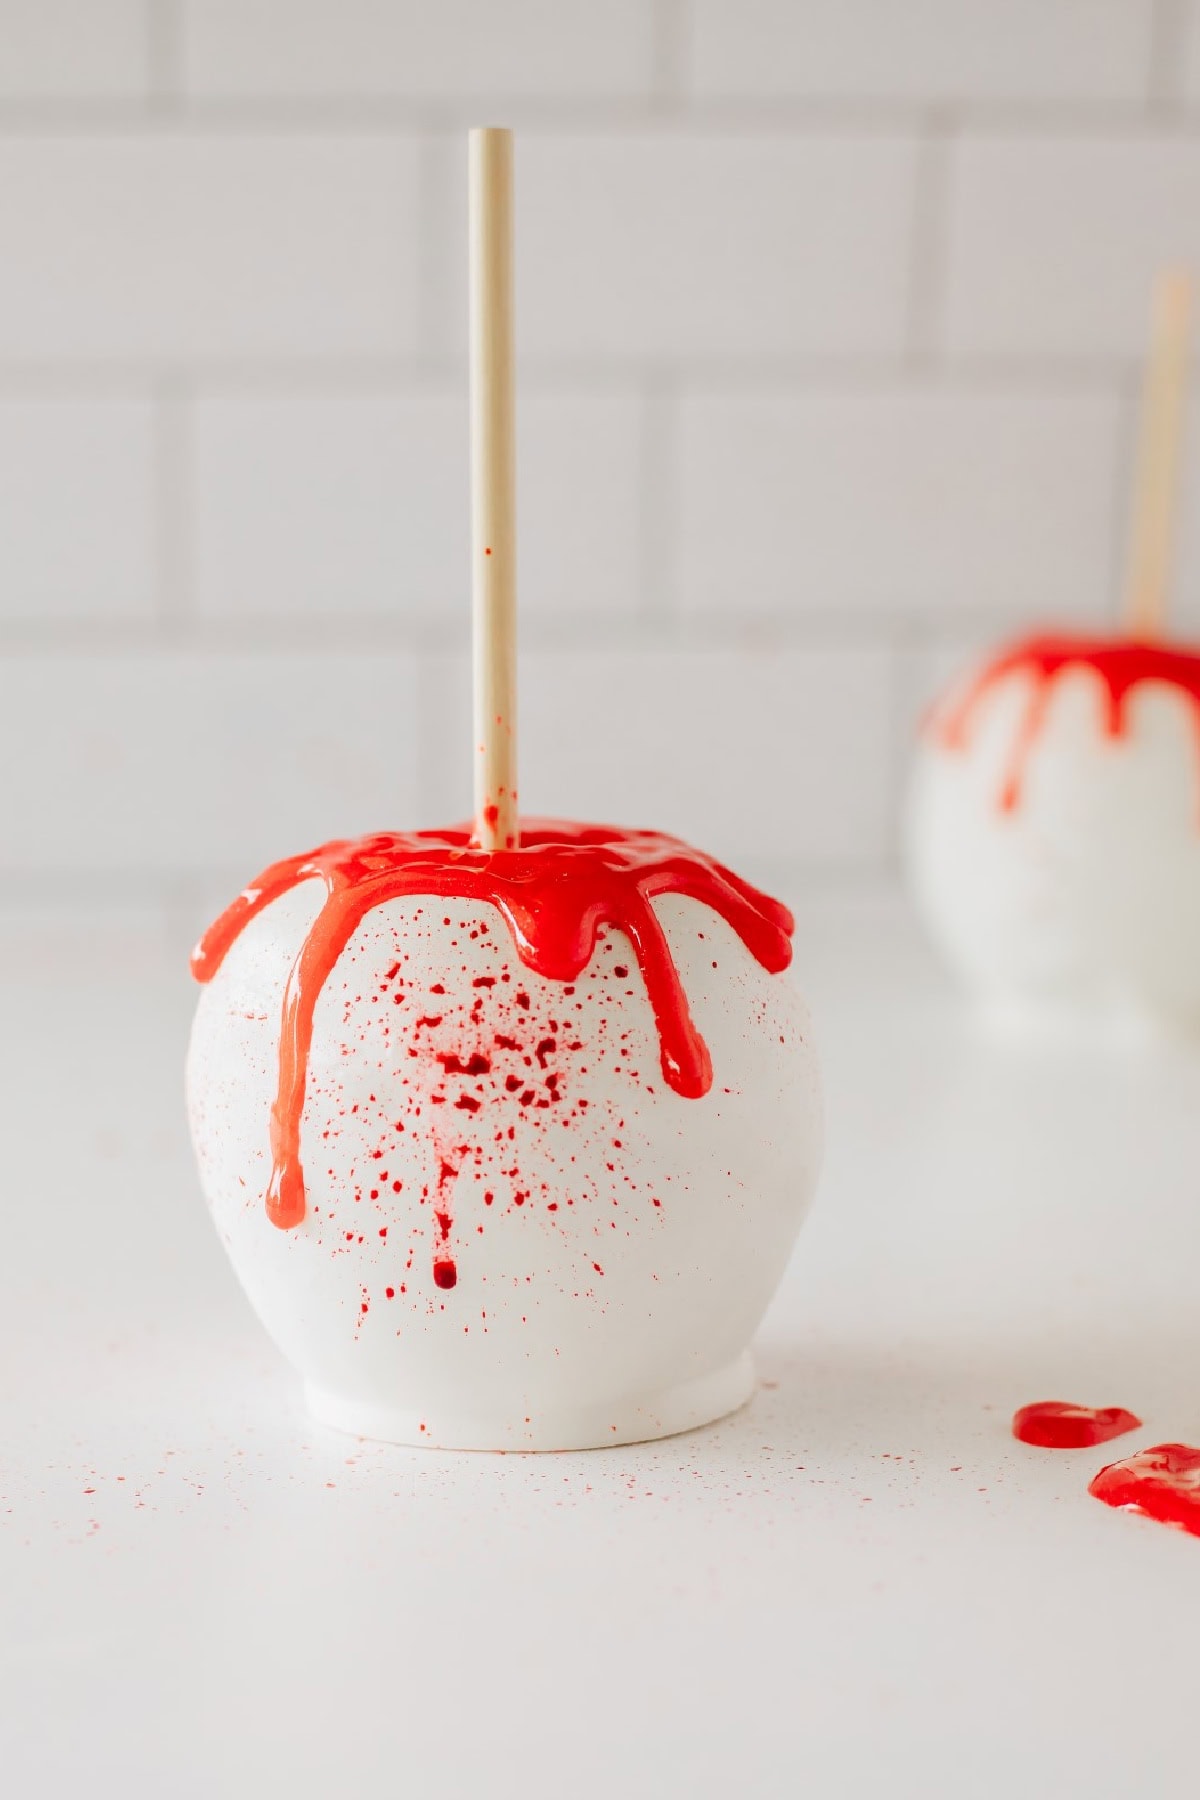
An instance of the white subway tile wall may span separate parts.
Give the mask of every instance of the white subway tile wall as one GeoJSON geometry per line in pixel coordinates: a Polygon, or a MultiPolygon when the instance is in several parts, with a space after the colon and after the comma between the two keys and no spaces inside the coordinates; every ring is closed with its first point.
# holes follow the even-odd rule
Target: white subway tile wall
{"type": "MultiPolygon", "coordinates": [[[[800,860],[858,870],[878,868],[890,840],[888,777],[891,725],[890,654],[873,648],[797,650],[766,641],[755,648],[598,648],[528,651],[520,658],[523,807],[536,816],[575,816],[663,828],[755,865],[786,867],[800,860]]],[[[447,801],[469,736],[469,673],[461,660],[442,658],[429,740],[447,801]]]]}
{"type": "Polygon", "coordinates": [[[1106,394],[934,389],[914,384],[838,394],[792,391],[778,382],[763,394],[691,394],[680,402],[680,506],[677,605],[682,613],[719,617],[767,613],[773,617],[931,621],[988,614],[1013,620],[1056,613],[1079,619],[1094,615],[1106,592],[1120,407],[1106,394]]]}
{"type": "Polygon", "coordinates": [[[148,398],[65,396],[24,397],[0,394],[0,606],[5,624],[47,629],[67,642],[69,625],[118,626],[136,621],[152,626],[157,613],[154,553],[156,432],[154,408],[148,398]]]}
{"type": "Polygon", "coordinates": [[[957,356],[1098,358],[1137,355],[1145,337],[1147,272],[1164,263],[1200,264],[1200,141],[1154,129],[1112,137],[1092,130],[1070,138],[995,137],[961,145],[950,176],[946,308],[949,349],[957,356]]]}
{"type": "Polygon", "coordinates": [[[903,348],[917,160],[912,139],[764,135],[674,128],[642,133],[531,136],[521,147],[518,255],[518,344],[527,355],[659,361],[898,353],[903,348]]]}
{"type": "MultiPolygon", "coordinates": [[[[804,880],[889,878],[903,765],[917,710],[961,654],[1032,621],[1118,618],[1141,351],[1153,275],[1162,262],[1200,263],[1200,0],[352,0],[0,0],[0,751],[5,756],[0,905],[98,892],[189,910],[277,854],[335,832],[463,815],[469,796],[464,130],[473,122],[514,123],[518,137],[523,799],[530,809],[661,823],[743,864],[804,880]]],[[[1182,627],[1200,631],[1200,419],[1186,469],[1176,609],[1182,627]]]]}
{"type": "Polygon", "coordinates": [[[642,0],[424,0],[201,0],[198,5],[185,2],[182,8],[183,56],[186,89],[198,95],[361,99],[368,96],[425,100],[615,97],[649,98],[654,90],[656,10],[642,0]]]}
{"type": "Polygon", "coordinates": [[[311,136],[298,132],[204,132],[149,123],[144,131],[5,133],[0,143],[0,358],[4,365],[101,360],[189,366],[224,359],[326,358],[413,353],[419,344],[420,235],[419,144],[410,136],[311,136]]]}
{"type": "Polygon", "coordinates": [[[222,652],[139,648],[124,651],[12,653],[0,660],[0,760],[20,798],[7,808],[0,867],[7,876],[167,878],[194,875],[231,863],[253,875],[258,865],[328,838],[370,830],[394,806],[411,817],[417,808],[417,670],[403,652],[222,652]]]}
{"type": "Polygon", "coordinates": [[[84,99],[145,96],[149,89],[151,59],[146,0],[5,0],[0,16],[0,97],[7,100],[84,99]]]}
{"type": "MultiPolygon", "coordinates": [[[[318,619],[333,629],[352,619],[465,626],[464,595],[469,573],[469,546],[464,521],[469,499],[468,409],[465,388],[456,382],[398,392],[394,382],[376,381],[364,392],[207,393],[195,401],[191,507],[196,614],[214,622],[270,621],[278,628],[318,619]]],[[[635,619],[638,613],[643,400],[627,383],[604,392],[531,390],[523,394],[519,423],[519,487],[522,517],[521,594],[523,613],[541,618],[635,619]]]]}
{"type": "Polygon", "coordinates": [[[918,102],[934,100],[1139,100],[1144,97],[1152,46],[1152,4],[1126,0],[895,0],[706,0],[695,0],[690,49],[690,77],[698,95],[895,98],[918,102]]]}

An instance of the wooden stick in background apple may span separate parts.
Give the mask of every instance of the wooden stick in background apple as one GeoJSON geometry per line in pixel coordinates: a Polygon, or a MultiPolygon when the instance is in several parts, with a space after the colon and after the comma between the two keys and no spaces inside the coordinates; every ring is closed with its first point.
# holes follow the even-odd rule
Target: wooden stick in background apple
{"type": "Polygon", "coordinates": [[[516,775],[516,556],[515,533],[515,392],[513,318],[512,132],[488,127],[469,132],[469,183],[472,553],[475,839],[487,851],[511,849],[519,845],[516,775]]]}
{"type": "Polygon", "coordinates": [[[1146,370],[1136,467],[1127,599],[1127,627],[1132,638],[1153,640],[1164,634],[1179,484],[1179,470],[1194,284],[1191,275],[1178,270],[1164,270],[1157,278],[1154,292],[1150,346],[1146,370]]]}

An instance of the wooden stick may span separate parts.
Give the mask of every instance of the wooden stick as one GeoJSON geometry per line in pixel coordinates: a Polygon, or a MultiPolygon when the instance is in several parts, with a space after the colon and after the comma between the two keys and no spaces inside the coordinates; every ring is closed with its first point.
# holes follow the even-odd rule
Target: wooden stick
{"type": "Polygon", "coordinates": [[[473,667],[475,756],[475,838],[487,850],[512,849],[519,844],[516,775],[515,393],[513,331],[512,134],[507,129],[472,129],[469,139],[470,330],[471,394],[473,667]]]}
{"type": "Polygon", "coordinates": [[[1157,278],[1154,294],[1151,339],[1144,384],[1142,414],[1136,467],[1127,600],[1127,624],[1131,637],[1157,639],[1164,631],[1173,545],[1193,294],[1193,278],[1177,270],[1164,270],[1157,278]]]}

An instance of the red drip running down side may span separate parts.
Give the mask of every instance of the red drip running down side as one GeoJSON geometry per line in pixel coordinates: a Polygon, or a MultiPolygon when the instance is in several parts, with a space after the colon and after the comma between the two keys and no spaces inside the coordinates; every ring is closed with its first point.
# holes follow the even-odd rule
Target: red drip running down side
{"type": "MultiPolygon", "coordinates": [[[[192,955],[192,973],[201,982],[210,981],[244,927],[276,899],[307,879],[323,881],[327,898],[292,967],[284,997],[279,1052],[279,1085],[271,1117],[272,1175],[265,1203],[272,1222],[287,1230],[306,1216],[299,1141],[314,1015],[320,993],[359,925],[373,909],[398,897],[433,895],[495,905],[511,932],[517,954],[527,967],[547,979],[571,983],[584,971],[603,927],[623,931],[633,946],[658,1029],[664,1078],[677,1093],[695,1099],[708,1092],[713,1077],[707,1047],[694,1026],[665,935],[650,901],[670,892],[691,897],[724,917],[762,967],[773,974],[789,966],[793,925],[791,913],[707,856],[676,839],[657,833],[556,821],[523,824],[520,848],[492,853],[473,847],[468,827],[337,841],[269,867],[211,926],[192,955]]],[[[449,1263],[441,1285],[451,1285],[449,1263]]]]}
{"type": "Polygon", "coordinates": [[[1095,1408],[1057,1401],[1045,1401],[1024,1406],[1016,1412],[1012,1421],[1012,1435],[1021,1442],[1038,1447],[1054,1449],[1071,1449],[1092,1447],[1140,1427],[1142,1422],[1136,1415],[1120,1407],[1095,1408]]]}
{"type": "Polygon", "coordinates": [[[1165,1443],[1145,1450],[1125,1460],[1105,1467],[1089,1484],[1089,1492],[1108,1505],[1133,1512],[1200,1537],[1200,1448],[1177,1443],[1165,1443]]]}
{"type": "Polygon", "coordinates": [[[1044,725],[1054,682],[1070,669],[1090,670],[1100,685],[1105,733],[1118,740],[1128,731],[1127,699],[1134,686],[1153,681],[1175,688],[1187,698],[1200,734],[1200,651],[1138,640],[1048,636],[1030,638],[1004,651],[975,677],[963,694],[934,715],[933,727],[945,747],[959,750],[966,745],[973,717],[981,701],[1001,682],[1014,675],[1027,679],[1028,693],[998,801],[1001,811],[1012,812],[1019,804],[1028,760],[1044,725]]]}

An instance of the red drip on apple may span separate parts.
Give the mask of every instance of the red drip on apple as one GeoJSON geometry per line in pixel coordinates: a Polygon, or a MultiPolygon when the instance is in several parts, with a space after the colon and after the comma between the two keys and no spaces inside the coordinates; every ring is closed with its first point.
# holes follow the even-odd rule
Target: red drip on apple
{"type": "MultiPolygon", "coordinates": [[[[282,1007],[277,1095],[271,1113],[272,1172],[266,1196],[267,1216],[281,1229],[295,1228],[306,1212],[300,1134],[315,1010],[320,994],[344,950],[368,913],[390,901],[410,896],[437,896],[492,904],[502,915],[522,963],[548,980],[572,983],[588,965],[603,930],[619,929],[632,944],[658,1030],[663,1078],[675,1092],[690,1099],[704,1096],[713,1081],[707,1046],[694,1024],[665,933],[651,905],[656,895],[677,894],[696,900],[724,918],[761,966],[774,974],[790,964],[793,921],[788,910],[700,851],[664,834],[555,821],[522,824],[520,847],[496,852],[479,848],[468,827],[414,833],[385,833],[331,844],[272,865],[213,923],[192,956],[195,979],[209,982],[246,926],[275,900],[307,880],[321,881],[327,896],[289,975],[282,1007]]],[[[438,1287],[450,1289],[458,1278],[442,1232],[434,1274],[438,1287]]]]}
{"type": "Polygon", "coordinates": [[[1068,672],[1084,670],[1094,677],[1100,704],[1099,726],[1113,740],[1124,738],[1129,730],[1129,696],[1134,689],[1149,682],[1167,686],[1184,695],[1195,719],[1200,749],[1200,652],[1177,645],[1129,638],[1111,639],[1057,635],[1032,637],[1006,649],[974,677],[964,692],[934,716],[933,729],[943,745],[951,750],[964,750],[981,704],[1005,679],[1020,678],[1028,685],[1026,699],[997,801],[1002,812],[1014,812],[1020,803],[1029,759],[1043,730],[1054,685],[1068,672]]]}

